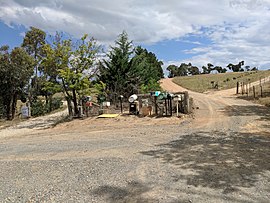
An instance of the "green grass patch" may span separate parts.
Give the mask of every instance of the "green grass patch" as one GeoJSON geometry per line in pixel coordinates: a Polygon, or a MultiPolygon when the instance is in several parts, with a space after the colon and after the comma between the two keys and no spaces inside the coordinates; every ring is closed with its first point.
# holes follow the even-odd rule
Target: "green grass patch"
{"type": "Polygon", "coordinates": [[[219,91],[220,90],[228,89],[236,87],[237,82],[245,82],[245,83],[258,81],[260,78],[264,78],[268,76],[270,76],[270,70],[266,70],[268,71],[261,71],[239,72],[222,73],[216,74],[207,74],[191,76],[177,77],[173,78],[173,82],[189,90],[191,90],[197,92],[204,92],[215,89],[217,86],[219,91]]]}

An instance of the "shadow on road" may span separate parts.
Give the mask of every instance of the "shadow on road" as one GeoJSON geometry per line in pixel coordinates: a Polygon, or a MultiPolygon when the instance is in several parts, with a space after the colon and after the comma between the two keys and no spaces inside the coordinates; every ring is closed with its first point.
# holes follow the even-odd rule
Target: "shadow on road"
{"type": "Polygon", "coordinates": [[[150,188],[143,184],[138,182],[132,181],[134,182],[131,182],[124,188],[114,186],[110,186],[104,185],[106,186],[101,186],[96,190],[92,192],[96,195],[101,196],[106,198],[106,202],[118,203],[123,202],[143,202],[147,203],[156,202],[156,200],[143,198],[142,195],[150,190],[150,188]]]}
{"type": "Polygon", "coordinates": [[[270,108],[268,107],[256,105],[243,106],[237,105],[233,105],[225,108],[225,114],[229,116],[259,116],[261,120],[270,120],[270,108]]]}
{"type": "MultiPolygon", "coordinates": [[[[264,172],[270,170],[270,164],[269,160],[270,154],[270,136],[255,135],[246,133],[234,133],[212,132],[210,133],[203,132],[185,135],[174,141],[157,146],[161,149],[140,152],[145,155],[162,160],[164,164],[172,164],[182,169],[187,169],[193,171],[194,173],[184,174],[182,173],[176,176],[176,181],[185,179],[188,185],[207,187],[215,189],[221,189],[225,193],[229,193],[237,191],[238,187],[253,187],[259,179],[258,175],[264,176],[264,172]]],[[[269,177],[265,177],[266,182],[269,181],[269,177]]]]}

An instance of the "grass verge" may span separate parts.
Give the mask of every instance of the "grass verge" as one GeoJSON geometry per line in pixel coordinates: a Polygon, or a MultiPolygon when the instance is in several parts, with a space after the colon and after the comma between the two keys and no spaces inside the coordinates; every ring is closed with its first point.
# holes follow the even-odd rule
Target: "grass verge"
{"type": "Polygon", "coordinates": [[[268,71],[261,71],[239,72],[222,73],[218,74],[208,74],[191,76],[179,77],[174,77],[173,82],[189,90],[191,90],[197,92],[204,92],[215,89],[216,83],[219,90],[228,89],[236,87],[236,83],[239,82],[254,82],[260,80],[260,78],[264,78],[270,76],[270,70],[266,70],[268,71]]]}

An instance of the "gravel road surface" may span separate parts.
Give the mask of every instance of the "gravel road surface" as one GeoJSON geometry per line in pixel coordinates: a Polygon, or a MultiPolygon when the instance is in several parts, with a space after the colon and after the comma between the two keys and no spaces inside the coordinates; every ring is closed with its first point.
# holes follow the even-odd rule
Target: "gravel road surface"
{"type": "MultiPolygon", "coordinates": [[[[248,203],[253,202],[268,203],[270,199],[270,109],[247,101],[238,99],[233,95],[234,89],[204,94],[189,92],[195,101],[197,109],[194,118],[139,118],[131,116],[124,116],[112,119],[99,119],[91,118],[83,120],[77,120],[46,129],[46,120],[54,119],[49,117],[32,120],[14,127],[0,131],[0,202],[107,202],[111,203],[130,202],[143,202],[180,203],[205,202],[209,203],[226,202],[248,203]]],[[[183,91],[169,79],[165,79],[162,84],[163,88],[172,91],[183,91]]]]}

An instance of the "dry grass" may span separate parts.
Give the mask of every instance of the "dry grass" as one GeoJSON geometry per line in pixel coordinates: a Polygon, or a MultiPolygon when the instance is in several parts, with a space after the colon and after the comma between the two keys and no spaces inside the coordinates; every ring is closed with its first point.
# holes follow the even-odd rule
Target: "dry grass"
{"type": "Polygon", "coordinates": [[[270,107],[270,82],[265,82],[267,83],[262,83],[262,96],[261,94],[261,90],[260,86],[256,86],[255,89],[257,91],[255,95],[256,95],[256,98],[254,99],[253,89],[252,91],[250,95],[249,94],[249,99],[252,99],[257,103],[270,107]]]}
{"type": "Polygon", "coordinates": [[[266,106],[270,107],[270,97],[266,97],[264,98],[260,98],[258,99],[258,103],[266,106]]]}
{"type": "Polygon", "coordinates": [[[205,92],[215,88],[213,88],[215,84],[218,84],[218,89],[222,90],[223,89],[229,89],[235,87],[237,82],[252,82],[260,80],[260,78],[262,78],[266,77],[270,75],[270,71],[269,70],[267,71],[262,71],[240,72],[236,72],[238,73],[233,72],[227,73],[213,74],[199,75],[193,76],[177,77],[173,79],[173,82],[187,89],[198,92],[205,92]]]}

